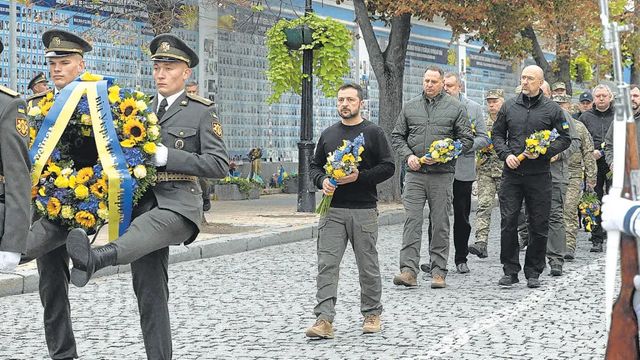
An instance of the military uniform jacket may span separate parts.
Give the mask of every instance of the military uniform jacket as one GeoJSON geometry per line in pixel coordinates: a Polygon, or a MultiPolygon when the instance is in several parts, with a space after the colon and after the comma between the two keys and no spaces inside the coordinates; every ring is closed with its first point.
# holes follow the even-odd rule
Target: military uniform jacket
{"type": "MultiPolygon", "coordinates": [[[[479,174],[496,178],[500,178],[502,174],[504,162],[500,160],[494,150],[487,153],[481,155],[486,159],[486,161],[478,165],[478,170],[479,174]]],[[[490,116],[486,116],[486,127],[490,129],[493,127],[494,120],[490,116]]]]}
{"type": "MultiPolygon", "coordinates": [[[[164,171],[208,178],[224,178],[228,173],[228,156],[223,139],[222,127],[214,110],[212,102],[203,98],[183,93],[170,106],[163,117],[158,123],[161,128],[161,143],[168,148],[168,154],[167,163],[164,171]]],[[[202,198],[202,190],[198,182],[182,181],[158,182],[153,189],[159,208],[170,210],[180,214],[196,225],[199,229],[203,219],[202,198]]],[[[158,109],[158,101],[156,96],[152,104],[154,111],[158,109]]],[[[186,243],[191,242],[197,234],[186,243]]]]}
{"type": "Polygon", "coordinates": [[[28,152],[29,140],[29,126],[26,114],[26,103],[20,98],[18,93],[0,85],[0,173],[4,178],[4,182],[0,184],[0,200],[3,204],[0,208],[0,251],[5,251],[22,253],[26,248],[26,241],[30,225],[31,178],[30,180],[31,163],[28,152]]]}
{"type": "Polygon", "coordinates": [[[575,121],[574,124],[577,133],[581,140],[580,151],[574,153],[569,160],[569,165],[570,177],[576,176],[582,178],[583,170],[584,165],[584,173],[586,176],[588,181],[595,183],[596,179],[597,167],[595,159],[593,157],[593,140],[585,125],[579,121],[575,121]]]}

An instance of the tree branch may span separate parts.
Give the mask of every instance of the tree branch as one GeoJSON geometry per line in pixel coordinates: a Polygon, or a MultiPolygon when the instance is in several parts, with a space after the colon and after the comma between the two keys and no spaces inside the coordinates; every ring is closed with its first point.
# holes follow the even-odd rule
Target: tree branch
{"type": "Polygon", "coordinates": [[[365,5],[364,0],[355,0],[353,1],[356,17],[356,22],[359,26],[368,51],[371,65],[373,67],[376,74],[382,74],[384,70],[385,57],[382,52],[371,23],[366,5],[365,5]]]}
{"type": "Polygon", "coordinates": [[[544,53],[539,42],[535,31],[531,25],[530,25],[521,30],[521,35],[526,38],[532,41],[532,49],[531,53],[537,65],[541,67],[544,72],[546,73],[550,70],[550,66],[544,55],[544,53]]]}
{"type": "Polygon", "coordinates": [[[411,13],[406,13],[398,16],[394,16],[391,20],[391,30],[389,38],[389,43],[384,52],[384,56],[386,59],[386,66],[404,67],[406,55],[411,29],[411,13]]]}

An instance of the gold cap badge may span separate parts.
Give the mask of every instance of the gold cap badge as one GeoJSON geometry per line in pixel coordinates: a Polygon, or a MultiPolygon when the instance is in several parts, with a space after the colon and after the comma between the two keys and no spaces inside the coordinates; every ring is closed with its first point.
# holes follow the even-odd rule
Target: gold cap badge
{"type": "Polygon", "coordinates": [[[170,44],[167,42],[162,42],[159,47],[161,51],[166,52],[170,50],[171,48],[170,44]]]}

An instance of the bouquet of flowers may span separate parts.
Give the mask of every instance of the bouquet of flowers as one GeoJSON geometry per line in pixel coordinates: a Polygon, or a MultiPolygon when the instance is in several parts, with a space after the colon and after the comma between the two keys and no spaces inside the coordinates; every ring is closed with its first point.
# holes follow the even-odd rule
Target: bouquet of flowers
{"type": "MultiPolygon", "coordinates": [[[[525,150],[534,155],[542,155],[546,154],[547,150],[550,145],[558,136],[557,129],[551,130],[542,130],[534,133],[529,136],[525,141],[525,150]]],[[[523,153],[517,156],[518,160],[522,161],[526,159],[526,157],[523,153]]]]}
{"type": "Polygon", "coordinates": [[[494,151],[494,145],[491,138],[491,131],[488,131],[487,133],[489,141],[489,144],[476,152],[476,163],[477,165],[481,165],[485,163],[488,159],[490,154],[494,151]]]}
{"type": "MultiPolygon", "coordinates": [[[[109,219],[109,177],[98,158],[94,166],[78,168],[74,163],[70,149],[74,140],[81,137],[94,137],[89,103],[86,90],[79,101],[64,132],[44,166],[38,181],[31,191],[36,211],[39,215],[69,228],[82,228],[92,233],[109,219]]],[[[108,102],[115,131],[131,179],[133,206],[142,197],[144,193],[156,181],[156,169],[152,161],[152,157],[160,140],[160,129],[156,115],[150,109],[150,99],[143,92],[122,89],[110,79],[104,78],[107,82],[108,90],[108,102]]],[[[31,146],[54,103],[53,92],[50,92],[29,110],[31,146]]],[[[102,77],[86,73],[78,80],[85,81],[100,81],[102,77]]]]}
{"type": "Polygon", "coordinates": [[[591,191],[586,191],[588,192],[584,192],[580,202],[578,206],[581,219],[584,226],[587,232],[591,232],[593,227],[593,226],[597,225],[596,219],[600,214],[600,202],[598,199],[597,194],[591,191]]]}
{"type": "MultiPolygon", "coordinates": [[[[358,167],[360,161],[362,160],[360,156],[363,153],[365,141],[362,133],[351,141],[344,139],[342,145],[333,152],[328,154],[326,163],[324,166],[326,173],[329,177],[332,184],[337,187],[337,180],[338,180],[351,174],[354,169],[358,167]]],[[[321,216],[325,216],[330,208],[333,194],[329,195],[324,195],[316,211],[321,216]]]]}
{"type": "Polygon", "coordinates": [[[462,150],[462,143],[458,140],[454,140],[450,138],[446,138],[441,140],[436,140],[432,142],[427,153],[420,159],[420,163],[425,164],[427,159],[433,160],[439,163],[446,163],[452,160],[457,158],[460,154],[462,150]]]}

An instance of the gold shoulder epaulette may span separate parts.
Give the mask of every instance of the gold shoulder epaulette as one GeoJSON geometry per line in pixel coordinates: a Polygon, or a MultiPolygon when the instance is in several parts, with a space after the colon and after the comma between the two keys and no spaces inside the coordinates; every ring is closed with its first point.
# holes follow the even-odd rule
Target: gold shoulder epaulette
{"type": "Polygon", "coordinates": [[[11,89],[7,87],[0,85],[0,92],[1,92],[13,97],[16,97],[20,95],[18,92],[11,89]]]}
{"type": "Polygon", "coordinates": [[[27,98],[27,102],[32,100],[38,98],[45,96],[46,96],[47,93],[52,91],[54,90],[48,90],[37,94],[35,94],[27,98]]]}
{"type": "Polygon", "coordinates": [[[187,94],[187,97],[190,99],[203,104],[207,106],[209,106],[213,105],[213,101],[210,100],[200,96],[199,95],[187,94]]]}

